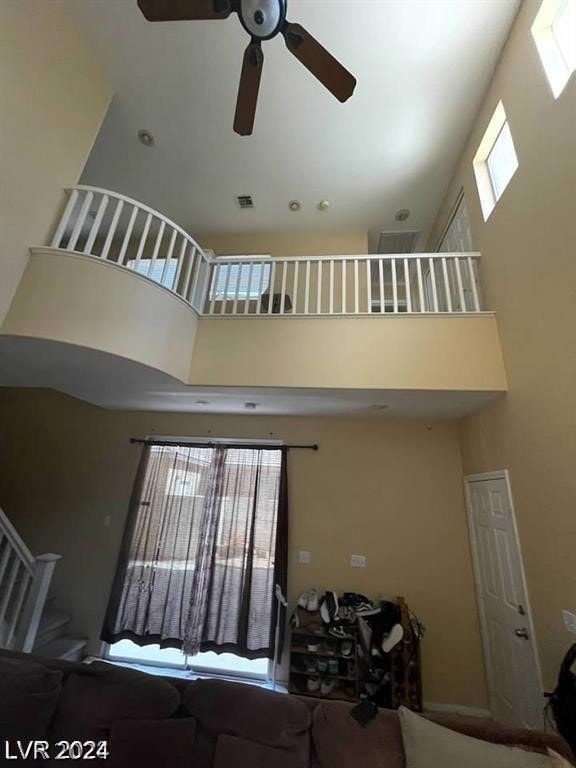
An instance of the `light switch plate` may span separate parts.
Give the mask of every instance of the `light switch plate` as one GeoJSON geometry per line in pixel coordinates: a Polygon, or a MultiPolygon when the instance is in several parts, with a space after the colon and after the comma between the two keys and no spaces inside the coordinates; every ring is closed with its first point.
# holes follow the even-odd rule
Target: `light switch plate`
{"type": "Polygon", "coordinates": [[[571,633],[576,634],[576,614],[567,610],[562,610],[562,616],[564,624],[567,630],[571,633]]]}
{"type": "Polygon", "coordinates": [[[298,553],[298,562],[301,564],[309,564],[311,560],[311,555],[310,551],[300,550],[298,553]]]}
{"type": "Polygon", "coordinates": [[[362,568],[366,567],[366,560],[365,556],[359,555],[351,555],[351,559],[350,562],[352,567],[362,568]]]}

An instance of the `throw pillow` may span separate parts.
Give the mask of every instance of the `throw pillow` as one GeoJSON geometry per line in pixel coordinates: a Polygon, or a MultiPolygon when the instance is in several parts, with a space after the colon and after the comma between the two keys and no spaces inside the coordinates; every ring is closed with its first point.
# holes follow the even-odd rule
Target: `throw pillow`
{"type": "Polygon", "coordinates": [[[550,758],[544,755],[528,752],[520,748],[499,745],[466,736],[431,722],[405,708],[400,708],[399,714],[406,760],[406,768],[464,768],[487,768],[552,768],[550,758]]]}
{"type": "Polygon", "coordinates": [[[184,718],[180,719],[156,720],[121,720],[114,723],[110,731],[109,750],[109,758],[106,762],[107,768],[127,768],[132,765],[141,768],[160,768],[164,766],[171,768],[190,768],[192,750],[195,736],[196,724],[194,718],[184,718]]]}
{"type": "Polygon", "coordinates": [[[548,752],[550,756],[551,760],[551,764],[553,768],[573,768],[572,764],[553,750],[549,748],[548,752]]]}

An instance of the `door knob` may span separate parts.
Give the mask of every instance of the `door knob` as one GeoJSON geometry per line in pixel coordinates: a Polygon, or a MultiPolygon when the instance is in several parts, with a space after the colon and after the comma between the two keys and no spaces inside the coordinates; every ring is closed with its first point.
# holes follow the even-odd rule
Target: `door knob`
{"type": "Polygon", "coordinates": [[[529,639],[529,633],[527,628],[520,628],[514,630],[514,634],[518,637],[524,638],[525,639],[529,639]]]}

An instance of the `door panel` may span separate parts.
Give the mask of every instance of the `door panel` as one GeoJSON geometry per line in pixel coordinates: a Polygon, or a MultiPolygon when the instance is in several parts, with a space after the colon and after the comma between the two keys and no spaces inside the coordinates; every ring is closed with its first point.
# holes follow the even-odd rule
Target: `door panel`
{"type": "Polygon", "coordinates": [[[544,702],[534,634],[507,473],[491,473],[487,475],[466,478],[466,492],[470,533],[484,642],[491,706],[494,715],[500,722],[531,728],[542,727],[544,702]]]}

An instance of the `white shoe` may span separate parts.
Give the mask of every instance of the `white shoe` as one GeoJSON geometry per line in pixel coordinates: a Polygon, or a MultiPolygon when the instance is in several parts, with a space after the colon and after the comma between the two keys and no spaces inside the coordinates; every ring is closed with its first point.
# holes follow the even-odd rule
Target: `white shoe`
{"type": "Polygon", "coordinates": [[[389,634],[383,639],[381,647],[384,653],[388,653],[402,640],[404,636],[404,632],[403,628],[401,624],[395,624],[392,628],[389,634]]]}

